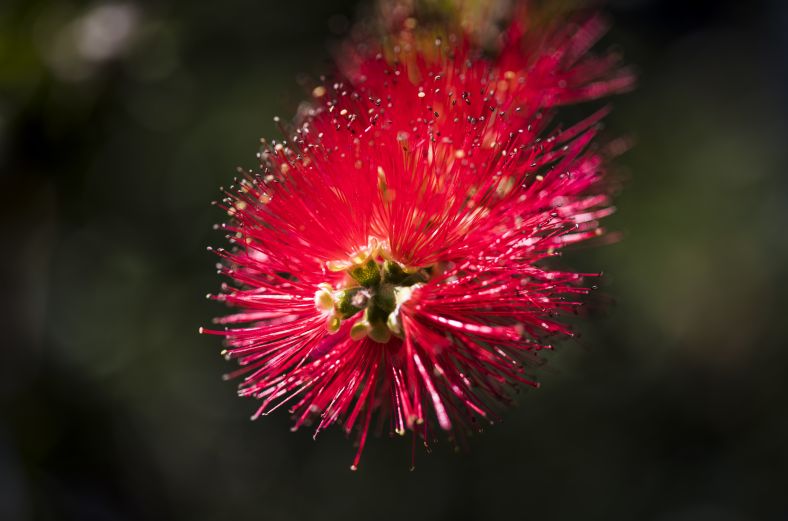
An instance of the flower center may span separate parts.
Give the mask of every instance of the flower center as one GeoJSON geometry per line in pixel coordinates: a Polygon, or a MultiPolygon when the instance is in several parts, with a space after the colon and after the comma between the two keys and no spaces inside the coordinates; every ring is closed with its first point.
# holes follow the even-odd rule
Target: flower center
{"type": "Polygon", "coordinates": [[[315,306],[329,317],[325,326],[330,333],[336,333],[346,320],[355,319],[349,333],[352,339],[359,340],[368,337],[377,343],[387,343],[392,335],[401,337],[400,306],[410,299],[413,290],[419,287],[429,280],[434,273],[434,267],[408,269],[396,261],[379,257],[377,251],[373,251],[367,256],[356,256],[353,263],[342,263],[343,269],[346,275],[345,280],[336,288],[327,283],[320,284],[315,296],[315,306]]]}

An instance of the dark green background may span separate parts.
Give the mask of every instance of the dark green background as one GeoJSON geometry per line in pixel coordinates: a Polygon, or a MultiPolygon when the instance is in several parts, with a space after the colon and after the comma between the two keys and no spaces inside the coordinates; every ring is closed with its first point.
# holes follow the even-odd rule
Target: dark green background
{"type": "Polygon", "coordinates": [[[630,134],[637,146],[618,161],[628,180],[609,226],[625,234],[620,244],[566,256],[571,268],[606,271],[597,300],[614,299],[584,325],[582,340],[562,345],[540,376],[542,390],[523,394],[502,423],[473,438],[470,452],[455,454],[443,440],[409,472],[409,439],[372,439],[358,473],[348,471],[354,449],[336,428],[313,442],[308,431],[291,434],[285,412],[250,423],[255,404],[235,398],[234,384],[219,379],[231,366],[218,357],[219,342],[195,332],[223,309],[202,298],[219,285],[206,246],[222,242],[210,226],[223,216],[208,204],[239,166],[253,167],[260,136],[277,137],[272,115],[292,115],[302,94],[298,76],[328,71],[326,46],[358,10],[353,1],[168,1],[123,4],[137,14],[130,45],[113,56],[87,58],[79,34],[97,4],[58,1],[4,0],[0,5],[0,234],[2,249],[2,361],[0,365],[0,519],[112,520],[449,519],[761,520],[788,519],[788,368],[786,300],[788,201],[786,147],[788,4],[779,0],[751,2],[614,1],[606,9],[615,25],[602,46],[617,45],[639,72],[639,90],[616,100],[608,135],[630,134]]]}

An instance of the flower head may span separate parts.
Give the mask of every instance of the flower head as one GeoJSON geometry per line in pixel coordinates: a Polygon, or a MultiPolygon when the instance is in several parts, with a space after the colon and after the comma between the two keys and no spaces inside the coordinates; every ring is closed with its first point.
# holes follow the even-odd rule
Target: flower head
{"type": "Polygon", "coordinates": [[[604,170],[605,151],[593,145],[604,109],[564,129],[554,123],[556,106],[592,99],[630,87],[631,77],[617,68],[617,58],[586,53],[604,29],[595,17],[583,25],[535,37],[521,21],[511,24],[497,57],[488,57],[463,32],[437,40],[404,28],[386,47],[369,42],[345,56],[341,74],[314,87],[311,102],[285,141],[266,143],[260,155],[261,168],[237,181],[220,204],[231,218],[220,227],[228,232],[232,248],[216,250],[223,259],[219,271],[231,280],[215,298],[239,310],[216,320],[225,329],[203,331],[225,336],[225,356],[241,365],[230,377],[242,377],[238,393],[261,401],[254,418],[286,406],[294,416],[294,428],[316,423],[316,433],[334,423],[359,434],[356,468],[375,414],[396,433],[410,431],[428,441],[434,427],[459,434],[479,420],[492,421],[518,385],[537,386],[526,370],[555,339],[573,335],[559,317],[576,309],[587,289],[584,274],[550,268],[548,260],[568,245],[603,235],[598,221],[612,212],[604,170]]]}

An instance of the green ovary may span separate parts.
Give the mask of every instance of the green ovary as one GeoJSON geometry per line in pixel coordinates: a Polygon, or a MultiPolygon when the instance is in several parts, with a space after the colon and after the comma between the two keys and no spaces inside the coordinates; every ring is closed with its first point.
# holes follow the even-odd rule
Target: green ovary
{"type": "Polygon", "coordinates": [[[430,279],[432,268],[408,269],[393,260],[377,260],[371,256],[344,270],[347,275],[345,283],[341,289],[335,289],[327,284],[321,284],[315,296],[316,307],[328,315],[326,326],[329,333],[337,333],[344,321],[356,318],[350,330],[350,337],[357,341],[367,337],[378,343],[386,343],[394,336],[402,336],[399,318],[400,306],[409,299],[413,290],[430,279]]]}

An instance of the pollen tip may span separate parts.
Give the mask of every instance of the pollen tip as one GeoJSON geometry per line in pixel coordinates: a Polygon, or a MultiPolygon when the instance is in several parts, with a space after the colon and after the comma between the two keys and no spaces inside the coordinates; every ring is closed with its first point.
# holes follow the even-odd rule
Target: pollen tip
{"type": "Polygon", "coordinates": [[[355,472],[356,471],[358,470],[358,467],[354,464],[350,466],[350,470],[355,472]]]}
{"type": "Polygon", "coordinates": [[[204,334],[204,326],[203,328],[202,326],[198,328],[198,333],[200,334],[204,334]]]}

